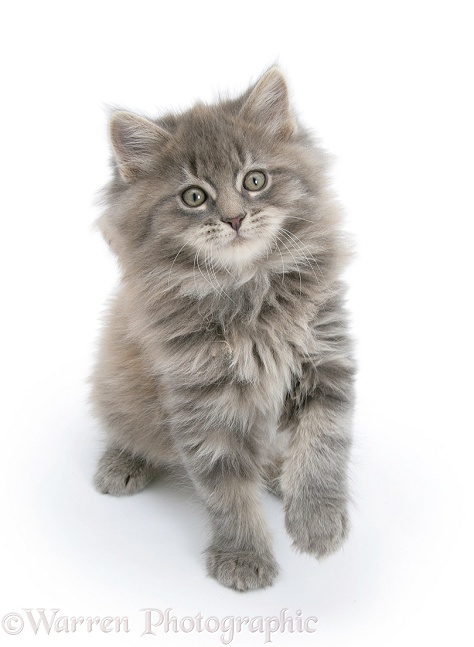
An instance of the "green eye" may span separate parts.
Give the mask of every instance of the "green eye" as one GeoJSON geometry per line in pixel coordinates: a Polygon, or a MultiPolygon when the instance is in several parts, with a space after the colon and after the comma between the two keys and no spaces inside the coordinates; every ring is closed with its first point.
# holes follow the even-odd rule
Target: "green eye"
{"type": "Polygon", "coordinates": [[[251,171],[244,177],[243,185],[247,190],[252,191],[258,191],[264,188],[267,182],[266,176],[263,172],[259,171],[251,171]]]}
{"type": "Polygon", "coordinates": [[[182,193],[182,199],[185,204],[190,207],[195,207],[199,206],[204,203],[207,198],[207,194],[199,187],[190,187],[182,193]]]}

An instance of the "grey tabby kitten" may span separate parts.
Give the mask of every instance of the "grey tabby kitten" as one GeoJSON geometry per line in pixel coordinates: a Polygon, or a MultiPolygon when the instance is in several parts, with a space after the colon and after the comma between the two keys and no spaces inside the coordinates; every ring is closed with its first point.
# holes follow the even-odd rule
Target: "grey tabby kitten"
{"type": "Polygon", "coordinates": [[[270,586],[278,572],[260,501],[262,484],[283,497],[287,530],[296,548],[320,558],[338,549],[348,532],[347,466],[351,440],[354,365],[343,306],[344,289],[339,279],[347,253],[339,228],[340,213],[328,187],[326,157],[291,113],[285,81],[278,68],[269,69],[241,98],[205,105],[200,103],[185,112],[151,120],[120,110],[111,115],[110,134],[114,155],[114,176],[107,189],[107,207],[98,224],[118,259],[122,273],[121,285],[108,314],[93,379],[93,405],[107,435],[107,446],[94,479],[99,492],[122,496],[143,489],[163,467],[184,466],[209,514],[213,535],[207,551],[207,572],[224,585],[240,591],[270,586]]]}

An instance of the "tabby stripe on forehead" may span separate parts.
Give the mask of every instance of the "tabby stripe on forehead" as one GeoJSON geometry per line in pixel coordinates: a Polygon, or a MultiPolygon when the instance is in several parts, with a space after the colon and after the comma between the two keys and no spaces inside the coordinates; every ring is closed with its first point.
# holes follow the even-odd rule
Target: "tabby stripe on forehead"
{"type": "Polygon", "coordinates": [[[189,164],[191,169],[192,174],[198,177],[198,169],[196,157],[195,155],[192,155],[189,160],[189,164]]]}

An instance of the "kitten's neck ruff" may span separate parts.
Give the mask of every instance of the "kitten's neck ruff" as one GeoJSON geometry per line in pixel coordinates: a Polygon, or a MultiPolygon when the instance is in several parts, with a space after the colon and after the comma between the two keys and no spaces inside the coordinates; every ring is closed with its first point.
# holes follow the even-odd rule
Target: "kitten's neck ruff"
{"type": "Polygon", "coordinates": [[[141,320],[142,324],[156,332],[161,329],[160,336],[164,339],[187,334],[206,329],[219,331],[218,336],[234,329],[251,334],[251,330],[258,328],[263,322],[273,328],[282,317],[291,322],[291,327],[306,329],[316,306],[326,299],[331,286],[321,281],[313,267],[302,267],[283,273],[281,264],[273,266],[254,266],[235,276],[227,272],[215,274],[190,270],[186,276],[181,272],[181,282],[175,281],[168,284],[168,271],[154,270],[148,274],[145,281],[142,277],[123,282],[129,322],[141,320]]]}
{"type": "Polygon", "coordinates": [[[224,265],[209,257],[201,258],[191,253],[184,261],[182,253],[178,262],[178,255],[169,264],[161,263],[153,268],[142,267],[139,272],[125,270],[123,278],[126,283],[132,283],[143,288],[147,292],[160,294],[163,299],[172,299],[176,297],[189,297],[195,300],[211,296],[218,300],[226,301],[231,300],[232,295],[237,295],[241,292],[250,293],[266,291],[273,285],[280,283],[283,287],[297,279],[298,286],[297,293],[304,294],[311,283],[313,291],[321,283],[320,268],[317,260],[307,250],[306,255],[299,257],[295,251],[289,253],[276,247],[272,253],[263,258],[240,264],[224,265]]]}
{"type": "Polygon", "coordinates": [[[255,265],[238,268],[233,268],[232,271],[227,268],[224,269],[207,264],[207,267],[201,268],[194,272],[192,280],[184,283],[180,286],[178,293],[184,296],[188,296],[194,299],[199,299],[205,297],[212,296],[218,301],[232,301],[232,295],[236,296],[240,292],[257,291],[261,291],[262,287],[266,290],[270,284],[270,273],[255,265]]]}

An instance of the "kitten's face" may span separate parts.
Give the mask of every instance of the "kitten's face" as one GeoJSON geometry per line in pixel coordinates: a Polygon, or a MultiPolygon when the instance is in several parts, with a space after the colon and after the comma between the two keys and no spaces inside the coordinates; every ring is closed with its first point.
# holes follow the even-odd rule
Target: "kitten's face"
{"type": "Polygon", "coordinates": [[[199,163],[197,157],[193,156],[193,168],[185,167],[186,178],[176,197],[177,209],[185,216],[182,239],[205,259],[210,259],[222,267],[237,269],[271,251],[274,246],[275,237],[283,220],[283,213],[276,205],[271,162],[245,150],[245,157],[239,156],[238,148],[229,142],[228,149],[215,155],[223,162],[207,170],[205,162],[199,163]]]}
{"type": "Polygon", "coordinates": [[[121,180],[115,190],[128,205],[127,221],[122,223],[121,232],[145,244],[149,256],[151,249],[170,262],[192,262],[193,266],[204,266],[238,272],[275,253],[281,256],[288,234],[283,234],[285,222],[295,205],[305,197],[305,186],[295,163],[296,126],[289,109],[285,82],[278,70],[271,70],[240,100],[210,106],[198,105],[180,116],[169,116],[156,123],[128,113],[116,113],[111,120],[111,137],[121,180]]]}
{"type": "Polygon", "coordinates": [[[172,220],[180,244],[193,251],[197,262],[211,262],[223,268],[238,270],[255,260],[271,253],[289,202],[295,195],[298,183],[282,171],[281,151],[277,152],[263,137],[252,136],[238,118],[223,120],[222,115],[217,118],[212,109],[203,108],[187,117],[176,134],[171,157],[167,161],[167,182],[162,184],[169,198],[165,215],[162,211],[161,222],[172,220]]]}

